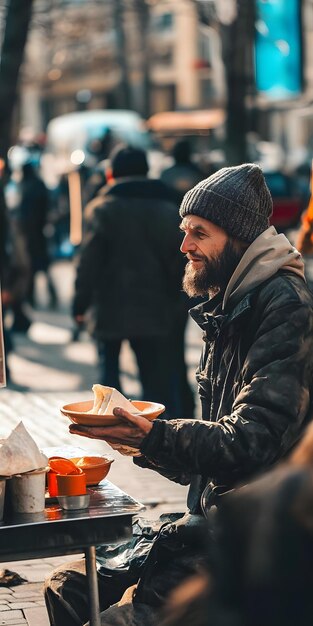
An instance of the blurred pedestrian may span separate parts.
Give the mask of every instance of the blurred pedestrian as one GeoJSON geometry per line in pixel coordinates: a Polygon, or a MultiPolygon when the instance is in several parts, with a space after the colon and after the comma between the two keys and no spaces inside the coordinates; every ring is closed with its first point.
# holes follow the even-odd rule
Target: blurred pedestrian
{"type": "Polygon", "coordinates": [[[89,169],[89,174],[87,178],[84,183],[83,196],[83,202],[84,206],[96,197],[101,188],[107,183],[105,161],[103,160],[96,163],[96,165],[89,169]]]}
{"type": "Polygon", "coordinates": [[[14,324],[22,325],[25,331],[29,328],[31,321],[23,310],[23,303],[28,287],[30,275],[30,264],[25,245],[24,239],[19,231],[17,222],[8,220],[7,212],[1,179],[0,181],[0,265],[1,299],[2,311],[4,326],[4,343],[6,359],[6,375],[7,383],[9,383],[11,378],[9,366],[7,358],[14,348],[12,333],[14,329],[14,324]],[[10,311],[13,315],[13,325],[6,324],[6,315],[10,311]]]}
{"type": "Polygon", "coordinates": [[[34,165],[30,162],[26,162],[22,168],[22,179],[20,185],[21,199],[17,214],[22,233],[25,238],[27,250],[30,258],[31,266],[31,275],[29,289],[27,295],[27,299],[33,306],[35,303],[35,277],[38,272],[45,272],[51,303],[54,307],[57,302],[57,294],[49,273],[50,260],[45,229],[48,220],[49,206],[49,195],[48,190],[36,171],[34,165]]]}
{"type": "MultiPolygon", "coordinates": [[[[6,247],[7,231],[7,224],[6,207],[3,186],[3,168],[0,163],[0,239],[0,276],[1,292],[2,320],[4,323],[4,318],[6,306],[9,299],[9,294],[6,289],[5,281],[5,276],[7,261],[6,247]]],[[[12,349],[12,343],[9,331],[5,328],[3,322],[3,332],[5,356],[6,380],[10,380],[10,374],[8,366],[7,357],[12,349]]],[[[2,378],[4,369],[3,369],[1,378],[2,378]]],[[[0,333],[2,333],[2,329],[0,329],[0,333]]]]}
{"type": "Polygon", "coordinates": [[[173,201],[171,192],[161,181],[147,179],[148,165],[144,151],[130,147],[118,146],[111,157],[112,183],[101,190],[96,198],[86,207],[85,218],[89,226],[89,233],[82,248],[78,266],[73,311],[76,321],[82,324],[87,318],[87,311],[91,312],[91,331],[96,339],[98,348],[101,383],[121,390],[119,359],[122,342],[127,339],[136,356],[142,388],[142,399],[159,401],[165,404],[170,414],[172,405],[170,333],[173,327],[179,306],[184,263],[179,252],[180,241],[178,208],[173,201]]]}
{"type": "Polygon", "coordinates": [[[69,192],[68,175],[64,172],[60,177],[58,184],[54,190],[53,196],[51,216],[51,220],[54,230],[53,238],[54,256],[57,257],[63,254],[64,247],[66,249],[69,243],[70,227],[70,211],[69,192]]]}
{"type": "Polygon", "coordinates": [[[191,146],[188,140],[182,139],[175,143],[172,154],[174,158],[174,164],[170,167],[162,171],[160,177],[162,181],[170,187],[174,189],[177,194],[178,203],[183,199],[184,194],[200,181],[204,176],[202,170],[191,160],[192,153],[191,146]]]}

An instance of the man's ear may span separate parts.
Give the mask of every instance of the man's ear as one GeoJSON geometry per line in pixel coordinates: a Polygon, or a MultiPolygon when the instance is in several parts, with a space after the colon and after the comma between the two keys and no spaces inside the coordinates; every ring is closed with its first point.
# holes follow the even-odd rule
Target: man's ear
{"type": "Polygon", "coordinates": [[[241,240],[237,238],[231,237],[229,237],[229,240],[232,244],[235,250],[243,255],[250,245],[250,244],[241,240]]]}

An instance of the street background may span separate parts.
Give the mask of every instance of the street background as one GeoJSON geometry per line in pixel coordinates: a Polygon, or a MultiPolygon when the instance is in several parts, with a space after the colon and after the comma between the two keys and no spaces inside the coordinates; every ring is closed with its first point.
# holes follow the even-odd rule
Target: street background
{"type": "MultiPolygon", "coordinates": [[[[2,261],[4,270],[18,259],[9,234],[15,220],[19,221],[25,164],[32,165],[49,189],[49,209],[44,228],[40,227],[37,238],[44,234],[53,261],[49,269],[57,294],[57,306],[52,309],[44,274],[36,274],[35,306],[24,305],[32,322],[28,332],[13,333],[14,347],[8,359],[11,374],[9,387],[0,390],[0,438],[6,436],[21,419],[40,448],[74,445],[96,453],[109,453],[115,458],[108,479],[145,504],[147,517],[157,516],[161,511],[184,510],[187,488],[168,481],[152,471],[136,468],[130,459],[111,450],[106,444],[69,435],[67,419],[59,411],[64,403],[92,398],[91,386],[98,381],[95,346],[85,331],[73,342],[74,325],[70,313],[75,272],[71,255],[81,240],[73,226],[89,198],[87,182],[100,175],[103,184],[109,169],[108,157],[113,146],[122,141],[147,150],[151,178],[160,176],[162,170],[174,163],[173,150],[177,140],[188,138],[193,164],[200,168],[204,178],[221,167],[252,161],[261,165],[275,203],[271,223],[281,232],[299,228],[301,216],[308,203],[313,149],[313,0],[53,0],[8,0],[0,3],[0,219],[9,218],[8,234],[0,225],[0,253],[9,248],[9,259],[2,261]],[[69,202],[67,183],[80,179],[82,192],[69,202]]],[[[19,587],[0,588],[0,625],[48,626],[41,588],[45,575],[64,558],[6,564],[30,581],[19,587]]],[[[121,354],[122,382],[126,397],[137,398],[140,392],[135,360],[126,342],[121,354]]],[[[202,342],[200,329],[190,320],[186,335],[186,355],[190,380],[196,393],[195,374],[202,342]]],[[[308,281],[313,284],[313,264],[310,258],[306,263],[308,281]]],[[[42,211],[37,203],[32,203],[31,216],[42,211]]],[[[201,416],[198,403],[195,416],[201,416]]],[[[293,242],[296,230],[289,235],[293,242]]],[[[9,293],[15,287],[8,283],[9,293]]]]}

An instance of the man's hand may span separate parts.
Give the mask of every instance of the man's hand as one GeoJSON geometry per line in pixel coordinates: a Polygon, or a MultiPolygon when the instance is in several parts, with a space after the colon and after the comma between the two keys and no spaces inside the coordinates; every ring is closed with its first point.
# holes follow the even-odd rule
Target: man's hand
{"type": "Polygon", "coordinates": [[[85,426],[74,424],[70,425],[69,429],[71,433],[91,438],[103,440],[107,441],[109,443],[116,443],[133,447],[139,448],[146,435],[149,433],[153,426],[153,424],[143,417],[134,415],[120,408],[115,408],[113,412],[115,416],[123,419],[123,423],[113,426],[85,426]]]}

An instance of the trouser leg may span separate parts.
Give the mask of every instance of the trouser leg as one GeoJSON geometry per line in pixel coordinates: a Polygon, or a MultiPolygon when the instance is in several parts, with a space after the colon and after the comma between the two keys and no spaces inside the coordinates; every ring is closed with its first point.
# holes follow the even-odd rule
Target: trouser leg
{"type": "Polygon", "coordinates": [[[52,306],[56,306],[58,302],[58,296],[57,291],[51,276],[49,267],[48,267],[45,273],[47,282],[47,286],[49,294],[50,300],[50,305],[52,306]]]}
{"type": "MultiPolygon", "coordinates": [[[[88,589],[85,566],[85,560],[81,559],[61,566],[52,572],[51,576],[45,580],[45,599],[51,626],[81,626],[89,620],[90,615],[89,610],[88,589]]],[[[99,593],[100,611],[104,611],[113,604],[119,601],[130,581],[120,578],[107,577],[98,575],[98,585],[99,593]]]]}
{"type": "Polygon", "coordinates": [[[12,327],[12,332],[19,332],[26,333],[31,325],[31,321],[24,311],[22,302],[18,302],[11,306],[14,315],[14,319],[12,327]]]}
{"type": "Polygon", "coordinates": [[[98,351],[100,378],[100,383],[106,386],[113,387],[121,391],[121,388],[119,372],[119,357],[122,341],[118,339],[114,340],[98,340],[98,351]]]}
{"type": "Polygon", "coordinates": [[[129,340],[131,346],[135,353],[137,361],[143,392],[143,400],[154,401],[162,403],[168,407],[170,400],[170,356],[168,353],[168,342],[167,338],[158,337],[148,338],[133,338],[129,340]]]}
{"type": "Polygon", "coordinates": [[[182,313],[177,317],[175,326],[171,332],[170,339],[171,364],[172,368],[170,380],[171,380],[171,389],[172,413],[177,417],[191,419],[194,417],[195,404],[194,395],[190,384],[188,380],[188,372],[185,355],[185,332],[187,320],[187,314],[182,313]]]}
{"type": "Polygon", "coordinates": [[[88,620],[89,614],[87,584],[85,572],[85,562],[82,560],[77,562],[69,563],[65,569],[64,565],[55,570],[50,577],[45,580],[45,599],[51,626],[80,626],[88,620]]]}
{"type": "MultiPolygon", "coordinates": [[[[101,613],[101,626],[159,626],[161,622],[161,618],[157,609],[144,604],[139,604],[135,605],[131,603],[120,606],[113,606],[101,613]]],[[[88,623],[84,626],[89,626],[89,621],[88,623]]]]}

